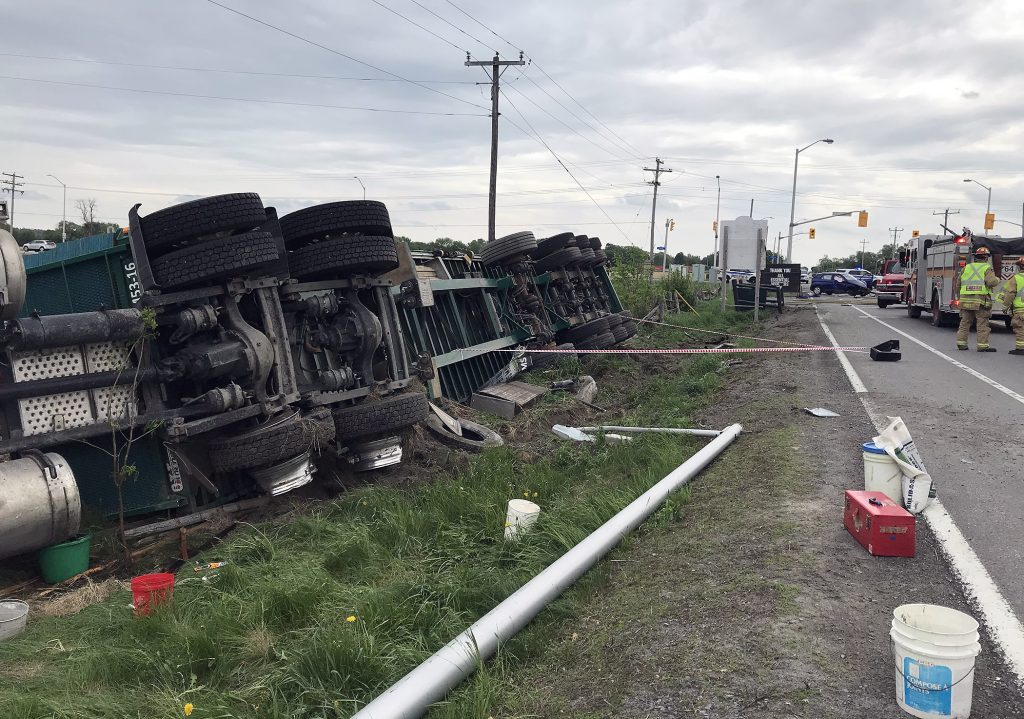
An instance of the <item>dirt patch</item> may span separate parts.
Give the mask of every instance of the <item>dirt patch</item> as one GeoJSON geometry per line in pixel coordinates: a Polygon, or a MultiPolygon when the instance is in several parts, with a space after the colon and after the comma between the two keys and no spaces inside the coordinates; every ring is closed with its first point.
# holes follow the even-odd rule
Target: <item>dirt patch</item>
{"type": "Polygon", "coordinates": [[[64,617],[76,614],[87,607],[102,601],[117,591],[128,589],[123,581],[111,578],[97,582],[87,579],[87,584],[71,590],[54,599],[38,599],[31,602],[32,610],[44,616],[59,617],[64,617]]]}
{"type": "MultiPolygon", "coordinates": [[[[869,556],[842,528],[842,490],[864,486],[859,444],[873,436],[873,428],[832,353],[750,355],[726,374],[726,387],[703,418],[714,427],[740,421],[747,430],[731,449],[691,485],[690,502],[679,510],[679,522],[664,528],[649,528],[608,561],[606,588],[589,603],[584,619],[569,622],[542,657],[514,677],[518,693],[508,695],[499,716],[651,717],[792,717],[852,719],[868,716],[897,719],[906,716],[895,704],[893,662],[888,635],[892,609],[906,602],[929,602],[971,611],[922,519],[918,522],[916,559],[882,559],[869,556]],[[825,420],[805,414],[802,407],[830,407],[842,416],[825,420]]],[[[1024,715],[1024,702],[985,635],[975,679],[974,716],[1007,717],[1024,715]]],[[[789,312],[776,320],[769,336],[814,344],[825,341],[812,309],[789,312]]]]}

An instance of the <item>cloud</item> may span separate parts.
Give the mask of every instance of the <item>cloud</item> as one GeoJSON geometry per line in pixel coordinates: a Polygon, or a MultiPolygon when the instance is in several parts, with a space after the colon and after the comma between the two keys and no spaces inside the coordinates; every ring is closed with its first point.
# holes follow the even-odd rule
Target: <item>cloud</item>
{"type": "MultiPolygon", "coordinates": [[[[1015,112],[1024,100],[1024,26],[1012,0],[976,4],[941,0],[818,0],[719,0],[714,3],[681,3],[674,0],[608,0],[555,4],[529,0],[504,6],[466,0],[465,9],[527,52],[532,65],[506,71],[500,111],[498,232],[532,228],[541,236],[563,227],[646,247],[650,220],[650,174],[642,171],[658,154],[676,171],[661,187],[657,225],[672,215],[686,252],[709,253],[718,195],[714,175],[722,176],[721,218],[745,215],[753,198],[756,216],[771,216],[770,233],[786,229],[795,149],[826,135],[836,144],[815,146],[800,155],[796,216],[803,219],[861,207],[872,212],[867,233],[845,218],[821,222],[814,243],[797,242],[803,264],[858,248],[861,238],[881,246],[889,226],[934,230],[933,209],[960,208],[964,224],[980,225],[986,193],[960,181],[970,175],[992,186],[996,217],[1019,212],[1024,186],[1015,158],[1024,150],[1024,125],[1015,112]],[[620,226],[616,228],[578,187],[577,179],[620,226]],[[535,137],[534,132],[566,163],[574,181],[535,137]]],[[[123,64],[8,57],[0,80],[3,168],[26,177],[26,196],[17,198],[24,217],[47,224],[62,209],[49,172],[69,183],[68,204],[81,197],[97,197],[104,217],[121,218],[138,201],[144,214],[184,199],[226,192],[257,191],[282,214],[319,202],[363,197],[357,174],[371,197],[387,201],[394,225],[415,239],[474,239],[486,231],[490,122],[487,117],[365,112],[274,103],[368,107],[386,110],[488,114],[490,101],[483,71],[464,66],[464,48],[481,57],[516,51],[443,3],[434,10],[468,32],[464,35],[411,5],[396,8],[456,44],[457,50],[374,5],[305,0],[284,4],[253,0],[240,9],[375,67],[368,67],[203,3],[145,3],[111,0],[100,10],[68,0],[17,4],[6,10],[5,25],[19,30],[5,42],[5,52],[123,64]],[[117,43],[96,43],[117,18],[117,43]],[[178,93],[162,96],[94,86],[178,93]]]]}

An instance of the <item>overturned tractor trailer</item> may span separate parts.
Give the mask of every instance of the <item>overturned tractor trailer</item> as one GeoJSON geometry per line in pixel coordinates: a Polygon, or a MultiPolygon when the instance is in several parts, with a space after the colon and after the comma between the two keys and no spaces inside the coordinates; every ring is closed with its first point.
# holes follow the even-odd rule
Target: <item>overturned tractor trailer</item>
{"type": "Polygon", "coordinates": [[[253,193],[240,193],[196,200],[145,215],[131,208],[128,231],[74,241],[24,260],[11,234],[0,230],[4,286],[0,295],[0,457],[0,547],[0,559],[65,540],[77,531],[81,504],[105,515],[186,512],[254,494],[279,494],[308,483],[322,454],[362,472],[401,463],[401,432],[428,415],[427,394],[465,401],[473,391],[528,364],[523,348],[608,347],[636,333],[635,322],[624,314],[608,278],[599,241],[567,233],[538,242],[527,232],[489,242],[479,258],[419,255],[395,244],[387,208],[374,201],[337,202],[306,208],[280,218],[253,193]]]}
{"type": "MultiPolygon", "coordinates": [[[[965,233],[961,235],[920,235],[899,256],[906,276],[903,297],[910,318],[919,318],[924,311],[930,313],[931,323],[936,326],[952,326],[958,324],[960,311],[959,292],[961,271],[971,261],[974,250],[982,246],[989,250],[994,272],[1001,282],[992,292],[993,297],[998,298],[1006,281],[1016,273],[1016,259],[1024,254],[1024,238],[1003,238],[965,233]]],[[[994,301],[992,319],[1004,322],[1009,329],[1011,318],[1004,311],[1000,302],[994,301]]]]}

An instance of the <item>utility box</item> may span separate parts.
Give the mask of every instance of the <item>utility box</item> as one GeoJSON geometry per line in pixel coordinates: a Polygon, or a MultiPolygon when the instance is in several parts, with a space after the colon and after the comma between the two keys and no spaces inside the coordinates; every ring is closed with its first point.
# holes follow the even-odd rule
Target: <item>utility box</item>
{"type": "Polygon", "coordinates": [[[708,281],[708,277],[707,268],[702,264],[693,264],[691,267],[691,276],[695,282],[704,282],[708,281]]]}
{"type": "Polygon", "coordinates": [[[723,247],[722,262],[725,270],[736,270],[743,269],[755,272],[766,264],[763,260],[759,263],[757,258],[758,238],[759,232],[762,239],[767,237],[768,229],[767,220],[755,220],[748,216],[741,216],[733,220],[726,220],[721,223],[721,235],[723,247]]]}

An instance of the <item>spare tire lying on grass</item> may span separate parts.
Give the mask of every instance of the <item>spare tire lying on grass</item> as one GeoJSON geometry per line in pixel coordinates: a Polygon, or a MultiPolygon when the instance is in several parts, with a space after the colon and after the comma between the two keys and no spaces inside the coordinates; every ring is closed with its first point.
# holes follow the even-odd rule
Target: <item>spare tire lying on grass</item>
{"type": "Polygon", "coordinates": [[[500,435],[487,427],[465,419],[459,420],[463,433],[462,437],[452,433],[442,421],[431,412],[422,424],[430,431],[430,433],[446,445],[453,448],[471,452],[481,452],[487,449],[504,445],[504,441],[500,435]]]}

